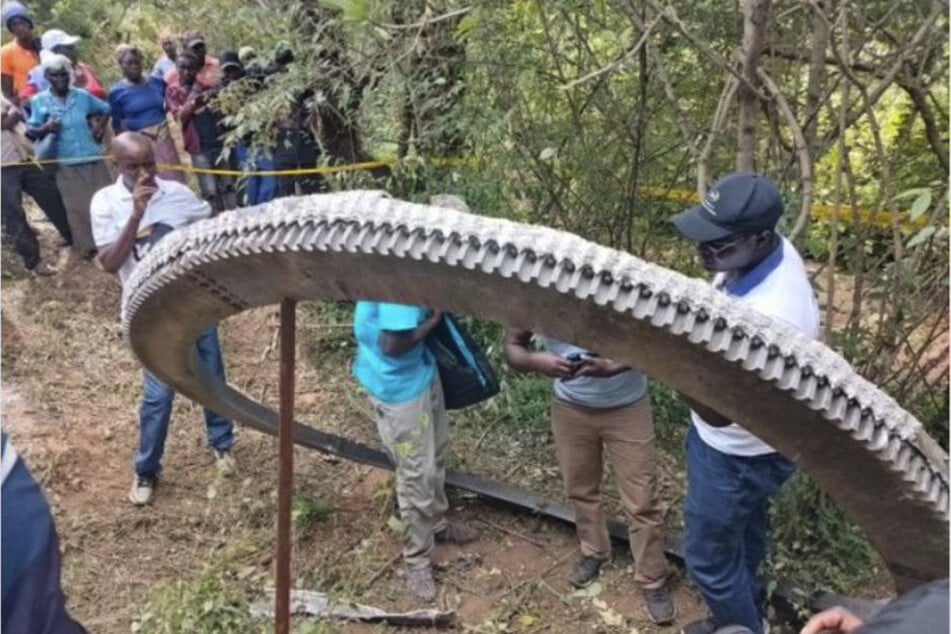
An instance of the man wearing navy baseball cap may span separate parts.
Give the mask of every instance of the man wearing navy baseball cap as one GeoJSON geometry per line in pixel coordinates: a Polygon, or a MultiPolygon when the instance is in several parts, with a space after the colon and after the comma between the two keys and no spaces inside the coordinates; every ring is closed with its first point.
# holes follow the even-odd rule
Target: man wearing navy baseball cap
{"type": "MultiPolygon", "coordinates": [[[[758,571],[768,551],[768,507],[771,499],[795,470],[791,462],[752,433],[700,403],[683,396],[693,410],[686,444],[688,481],[684,512],[685,527],[684,552],[689,574],[703,596],[712,617],[690,623],[682,629],[685,634],[710,634],[727,625],[741,625],[755,634],[764,633],[766,590],[758,571]]],[[[725,177],[707,192],[701,204],[672,218],[677,230],[696,243],[702,266],[714,274],[713,287],[772,319],[816,339],[819,332],[819,310],[802,259],[792,244],[775,230],[783,211],[783,199],[776,186],[760,173],[738,172],[725,177]]]]}

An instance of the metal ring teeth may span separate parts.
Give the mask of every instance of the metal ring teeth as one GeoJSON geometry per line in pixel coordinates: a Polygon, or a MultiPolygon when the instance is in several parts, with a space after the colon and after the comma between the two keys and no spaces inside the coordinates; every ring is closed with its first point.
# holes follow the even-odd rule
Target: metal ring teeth
{"type": "Polygon", "coordinates": [[[794,350],[758,327],[750,330],[704,296],[685,295],[684,283],[661,269],[643,263],[623,269],[596,265],[597,257],[586,242],[585,258],[576,264],[580,241],[564,234],[548,242],[520,240],[515,224],[507,235],[488,221],[457,213],[459,230],[441,219],[456,213],[441,209],[428,213],[420,206],[375,196],[369,203],[358,195],[332,194],[313,211],[307,200],[319,202],[320,196],[279,200],[255,215],[242,212],[231,218],[222,217],[185,228],[159,243],[139,266],[126,288],[123,325],[127,336],[132,321],[150,296],[180,280],[203,287],[211,296],[238,311],[250,306],[239,291],[202,278],[200,270],[205,263],[252,255],[297,250],[375,254],[381,257],[409,257],[447,266],[461,266],[507,276],[517,274],[522,281],[549,287],[555,292],[589,298],[666,329],[729,359],[742,362],[743,367],[795,395],[844,430],[863,438],[870,450],[879,451],[896,441],[895,469],[914,463],[907,456],[918,457],[913,473],[902,469],[915,491],[936,506],[935,511],[947,517],[949,500],[946,467],[924,460],[919,450],[909,442],[916,434],[897,434],[897,422],[876,416],[876,408],[897,413],[904,424],[915,426],[915,421],[858,376],[837,376],[833,382],[816,368],[841,366],[841,360],[828,352],[829,362],[800,365],[794,350]],[[574,248],[561,248],[562,239],[573,241],[574,248]]]}

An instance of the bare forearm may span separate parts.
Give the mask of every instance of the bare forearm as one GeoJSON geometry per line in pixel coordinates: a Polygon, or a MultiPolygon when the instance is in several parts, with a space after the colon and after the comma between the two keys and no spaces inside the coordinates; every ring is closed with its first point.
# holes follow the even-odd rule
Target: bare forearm
{"type": "Polygon", "coordinates": [[[19,99],[15,92],[13,79],[12,75],[2,74],[4,75],[0,75],[0,89],[5,97],[15,105],[19,106],[19,99]]]}
{"type": "Polygon", "coordinates": [[[397,357],[407,353],[423,341],[434,328],[438,325],[442,318],[442,313],[436,312],[414,329],[405,331],[384,331],[380,333],[380,348],[388,356],[397,357]]]}
{"type": "Polygon", "coordinates": [[[505,359],[509,366],[520,372],[531,372],[535,371],[535,354],[530,347],[532,333],[528,331],[509,329],[506,334],[504,345],[504,353],[505,359]]]}
{"type": "Polygon", "coordinates": [[[140,215],[133,214],[128,221],[118,239],[114,242],[100,250],[98,258],[99,262],[104,270],[110,273],[117,273],[132,252],[134,247],[141,219],[140,215]]]}

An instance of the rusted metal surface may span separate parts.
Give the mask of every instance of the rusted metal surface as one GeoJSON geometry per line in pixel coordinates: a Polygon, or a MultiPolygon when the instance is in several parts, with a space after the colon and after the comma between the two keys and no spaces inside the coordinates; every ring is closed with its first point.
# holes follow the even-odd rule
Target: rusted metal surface
{"type": "MultiPolygon", "coordinates": [[[[835,352],[713,290],[708,284],[562,232],[389,199],[380,192],[349,192],[278,200],[261,207],[232,212],[174,233],[153,248],[127,285],[123,322],[132,348],[145,366],[191,399],[263,431],[275,433],[277,414],[211,375],[191,352],[200,331],[246,309],[278,302],[283,298],[349,300],[361,298],[418,304],[467,314],[530,330],[599,351],[639,369],[734,419],[797,462],[865,531],[885,559],[900,591],[926,580],[948,576],[948,456],[897,403],[861,377],[835,352]]],[[[341,446],[349,442],[297,423],[294,441],[307,446],[341,446]]]]}
{"type": "Polygon", "coordinates": [[[275,607],[275,634],[290,634],[291,554],[291,526],[293,479],[293,439],[296,351],[296,300],[286,298],[281,301],[280,316],[280,355],[279,400],[280,417],[278,433],[279,457],[278,508],[275,607]]]}

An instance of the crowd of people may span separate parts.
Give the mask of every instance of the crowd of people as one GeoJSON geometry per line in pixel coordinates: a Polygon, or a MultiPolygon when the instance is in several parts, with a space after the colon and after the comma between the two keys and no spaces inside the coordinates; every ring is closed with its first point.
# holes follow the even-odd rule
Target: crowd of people
{"type": "Polygon", "coordinates": [[[300,97],[288,116],[273,121],[276,140],[272,147],[251,153],[249,138],[225,148],[227,129],[218,99],[227,91],[259,87],[294,61],[293,52],[280,46],[269,64],[258,61],[254,49],[225,50],[217,58],[209,54],[203,34],[191,31],[178,36],[166,31],[159,36],[163,54],[149,70],[141,48],[128,43],[117,47],[114,59],[122,78],[106,90],[95,69],[79,58],[79,37],[58,29],[48,29],[38,38],[31,15],[22,3],[12,0],[3,4],[2,21],[13,38],[1,51],[3,178],[2,217],[4,234],[29,272],[40,277],[55,274],[55,268],[42,258],[36,232],[28,223],[23,204],[23,192],[30,196],[58,231],[61,246],[70,246],[83,258],[91,261],[97,251],[92,234],[90,204],[94,193],[115,180],[115,166],[107,152],[113,135],[135,131],[149,138],[163,179],[187,184],[189,171],[195,174],[199,193],[216,214],[243,205],[258,205],[277,197],[318,192],[325,186],[319,175],[258,175],[254,172],[317,167],[320,153],[311,118],[300,97]],[[183,161],[173,128],[178,127],[187,159],[183,161]],[[220,171],[247,171],[241,188],[237,177],[220,171]]]}
{"type": "MultiPolygon", "coordinates": [[[[187,187],[170,124],[179,124],[191,165],[200,169],[230,166],[223,153],[221,118],[213,106],[216,93],[246,76],[254,51],[225,52],[217,59],[208,55],[202,34],[161,35],[163,55],[146,75],[143,54],[134,45],[119,46],[115,57],[123,78],[105,92],[94,69],[77,59],[76,37],[55,28],[36,40],[29,13],[14,0],[3,6],[3,22],[16,39],[2,49],[3,111],[3,228],[28,269],[39,275],[50,274],[22,208],[22,192],[31,195],[56,228],[62,241],[125,283],[149,249],[171,232],[240,204],[234,177],[200,173],[197,193],[187,187]],[[55,171],[29,158],[55,159],[55,171]]],[[[605,457],[611,462],[629,527],[635,581],[641,586],[647,614],[657,624],[671,624],[676,617],[665,553],[664,517],[657,490],[655,436],[646,375],[595,351],[523,330],[509,329],[504,340],[505,361],[514,369],[552,378],[551,421],[558,463],[575,517],[580,554],[566,579],[579,589],[593,583],[612,554],[602,497],[605,457]]],[[[395,467],[397,500],[403,525],[404,584],[410,596],[427,603],[437,596],[431,556],[435,543],[464,545],[479,538],[478,530],[450,519],[445,480],[449,442],[448,418],[436,362],[425,342],[444,315],[427,307],[359,300],[353,317],[357,351],[352,373],[371,401],[380,438],[395,467]]],[[[684,626],[685,634],[742,633],[763,634],[766,630],[766,587],[761,572],[769,547],[768,504],[795,470],[792,462],[730,418],[683,395],[691,410],[687,439],[684,555],[689,576],[705,601],[711,616],[684,626]]],[[[702,266],[713,274],[713,286],[730,297],[815,339],[819,334],[819,311],[802,259],[793,245],[776,231],[784,204],[777,187],[761,174],[739,172],[720,180],[699,204],[672,219],[677,230],[696,245],[702,266]]],[[[3,448],[3,621],[30,631],[82,632],[63,608],[55,530],[40,491],[4,437],[3,448]],[[25,531],[28,520],[40,528],[25,531]]],[[[145,369],[129,501],[139,506],[151,503],[158,485],[175,392],[145,369]]],[[[300,113],[280,125],[279,143],[268,168],[316,163],[317,145],[300,113]]],[[[219,472],[235,473],[233,421],[206,409],[207,440],[219,472]]],[[[250,204],[320,186],[318,182],[256,181],[245,197],[250,204]]],[[[196,356],[223,381],[226,369],[215,327],[196,340],[196,356]]],[[[807,631],[863,631],[854,616],[834,612],[812,622],[807,631]]]]}

